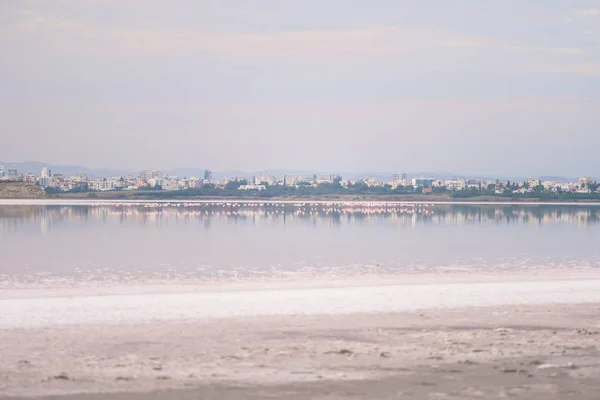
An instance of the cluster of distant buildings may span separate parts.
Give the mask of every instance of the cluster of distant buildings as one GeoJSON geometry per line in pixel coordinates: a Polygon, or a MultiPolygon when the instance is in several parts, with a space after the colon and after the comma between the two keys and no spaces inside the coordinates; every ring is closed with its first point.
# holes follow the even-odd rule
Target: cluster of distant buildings
{"type": "Polygon", "coordinates": [[[567,193],[584,193],[589,194],[598,190],[598,186],[594,180],[590,177],[581,177],[577,181],[563,182],[559,182],[547,180],[542,181],[539,177],[533,177],[527,178],[523,181],[481,180],[459,178],[442,180],[434,178],[412,178],[410,181],[406,179],[406,174],[394,176],[394,180],[388,183],[393,190],[399,186],[406,187],[411,185],[414,189],[422,188],[423,193],[433,192],[437,188],[442,188],[450,192],[467,190],[492,191],[497,195],[501,195],[508,191],[514,194],[522,194],[540,192],[567,193]]]}
{"type": "Polygon", "coordinates": [[[0,165],[0,180],[21,181],[35,184],[45,189],[50,188],[65,192],[74,191],[99,191],[148,189],[173,191],[194,188],[201,188],[208,184],[218,188],[225,188],[232,182],[240,183],[234,186],[241,191],[260,191],[272,186],[301,187],[317,187],[324,184],[338,184],[345,189],[358,184],[374,188],[383,187],[393,190],[400,189],[430,193],[441,189],[449,191],[478,190],[492,191],[496,194],[504,194],[509,189],[512,193],[551,192],[591,193],[600,190],[594,180],[589,177],[582,177],[573,182],[543,181],[536,177],[528,178],[521,182],[515,182],[495,180],[479,180],[458,178],[441,180],[434,177],[414,177],[409,179],[408,174],[404,173],[394,174],[390,180],[383,181],[370,177],[366,179],[347,180],[338,175],[316,176],[294,176],[286,175],[278,177],[272,175],[243,178],[234,177],[216,180],[210,170],[205,170],[202,177],[179,177],[166,175],[158,170],[144,170],[138,176],[94,178],[82,173],[67,177],[61,174],[53,174],[49,168],[42,168],[38,175],[31,172],[22,173],[13,167],[6,169],[0,165]]]}

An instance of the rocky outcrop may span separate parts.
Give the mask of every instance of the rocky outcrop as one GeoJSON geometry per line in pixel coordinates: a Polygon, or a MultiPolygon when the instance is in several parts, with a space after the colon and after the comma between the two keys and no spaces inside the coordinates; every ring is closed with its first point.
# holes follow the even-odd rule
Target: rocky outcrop
{"type": "Polygon", "coordinates": [[[48,196],[43,189],[35,185],[30,183],[16,182],[4,182],[0,181],[0,199],[38,199],[47,198],[48,196]]]}

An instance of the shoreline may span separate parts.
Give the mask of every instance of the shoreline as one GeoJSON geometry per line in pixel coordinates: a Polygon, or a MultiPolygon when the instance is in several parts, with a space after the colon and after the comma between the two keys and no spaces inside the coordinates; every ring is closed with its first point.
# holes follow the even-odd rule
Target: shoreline
{"type": "Polygon", "coordinates": [[[92,199],[70,198],[26,199],[0,199],[0,206],[15,206],[19,205],[34,206],[56,205],[61,206],[85,206],[120,205],[143,206],[147,204],[169,204],[174,203],[185,204],[225,204],[229,203],[272,204],[292,205],[297,204],[317,204],[321,205],[344,204],[408,205],[463,205],[498,206],[600,206],[600,200],[583,200],[579,201],[567,200],[551,200],[546,201],[535,199],[528,201],[520,199],[510,199],[505,201],[493,200],[495,201],[472,200],[467,199],[463,200],[454,199],[445,201],[423,199],[419,200],[391,200],[373,198],[369,199],[325,199],[317,197],[313,198],[284,199],[276,198],[271,199],[251,198],[184,198],[162,199],[138,199],[98,198],[92,199]]]}
{"type": "Polygon", "coordinates": [[[526,270],[483,271],[453,270],[443,273],[418,272],[389,274],[327,275],[312,275],[291,277],[217,279],[210,280],[194,279],[175,279],[155,281],[136,281],[123,284],[112,282],[63,282],[5,285],[0,287],[0,299],[72,297],[119,295],[147,295],[204,292],[225,292],[314,289],[391,286],[432,285],[446,284],[544,282],[582,280],[600,280],[600,270],[595,268],[556,268],[552,267],[526,270]]]}
{"type": "MultiPolygon", "coordinates": [[[[182,196],[178,195],[177,191],[167,191],[163,198],[167,200],[182,200],[191,199],[198,200],[207,199],[240,200],[244,201],[255,200],[280,200],[303,201],[327,200],[334,201],[396,201],[427,202],[431,201],[448,202],[468,202],[472,201],[491,202],[510,202],[519,201],[523,202],[550,201],[554,200],[543,200],[533,197],[529,198],[516,196],[512,197],[508,197],[493,195],[483,195],[463,198],[459,197],[452,197],[449,193],[439,194],[428,193],[422,194],[415,193],[401,194],[359,194],[343,193],[292,195],[266,197],[262,197],[253,195],[225,196],[182,196]]],[[[97,198],[116,199],[146,200],[150,201],[158,198],[150,192],[122,192],[93,192],[97,198]]],[[[89,193],[71,194],[68,193],[64,194],[56,194],[58,198],[73,199],[88,197],[89,193]]],[[[586,201],[585,199],[575,200],[563,199],[553,201],[561,202],[565,201],[570,202],[586,201]]],[[[588,200],[592,202],[600,202],[600,198],[596,197],[588,200]]]]}
{"type": "Polygon", "coordinates": [[[413,312],[425,310],[482,307],[592,303],[600,303],[600,278],[590,275],[560,280],[543,279],[518,281],[513,280],[459,283],[439,282],[404,284],[377,285],[372,281],[363,281],[360,285],[280,287],[273,286],[258,288],[238,287],[231,290],[206,290],[200,287],[174,287],[175,291],[161,293],[143,292],[133,294],[99,293],[73,296],[72,292],[55,291],[53,296],[44,296],[44,292],[27,291],[25,296],[21,295],[0,299],[0,329],[34,329],[48,327],[87,325],[142,324],[211,321],[222,319],[253,318],[316,315],[324,316],[413,312]]]}

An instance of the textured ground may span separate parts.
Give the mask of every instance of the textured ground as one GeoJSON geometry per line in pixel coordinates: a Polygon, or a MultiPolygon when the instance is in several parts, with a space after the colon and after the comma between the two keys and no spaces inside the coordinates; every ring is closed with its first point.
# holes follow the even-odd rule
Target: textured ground
{"type": "Polygon", "coordinates": [[[4,182],[0,181],[0,199],[43,199],[48,198],[44,190],[34,184],[29,183],[17,182],[4,182]]]}
{"type": "Polygon", "coordinates": [[[74,399],[97,400],[171,399],[308,398],[315,399],[354,398],[463,399],[467,398],[578,399],[597,399],[600,389],[600,304],[479,308],[371,315],[272,317],[214,320],[210,322],[56,327],[33,330],[0,330],[0,398],[72,395],[74,399]]]}

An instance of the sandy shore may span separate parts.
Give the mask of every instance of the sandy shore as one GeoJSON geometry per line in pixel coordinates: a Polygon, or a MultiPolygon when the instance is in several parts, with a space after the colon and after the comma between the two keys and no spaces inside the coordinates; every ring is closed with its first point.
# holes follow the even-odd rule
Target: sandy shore
{"type": "Polygon", "coordinates": [[[232,318],[187,322],[54,326],[36,329],[6,329],[0,331],[0,398],[41,396],[91,400],[194,399],[284,398],[289,399],[405,398],[412,399],[518,398],[527,399],[597,399],[600,391],[600,304],[574,304],[570,305],[507,306],[372,314],[313,316],[271,316],[232,318]]]}

